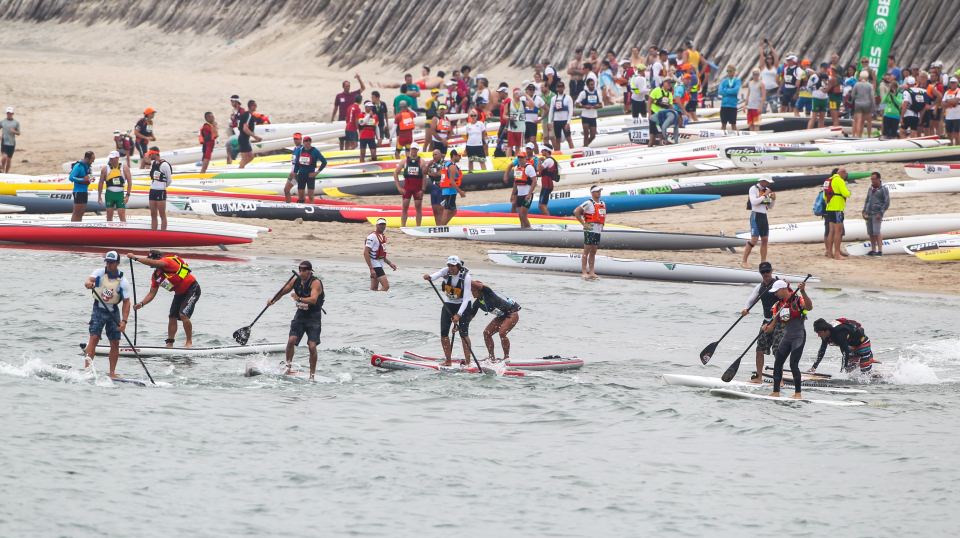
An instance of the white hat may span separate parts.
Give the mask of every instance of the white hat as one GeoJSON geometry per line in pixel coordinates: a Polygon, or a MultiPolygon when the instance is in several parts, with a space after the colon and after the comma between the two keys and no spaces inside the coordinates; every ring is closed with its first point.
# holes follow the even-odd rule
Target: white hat
{"type": "Polygon", "coordinates": [[[456,255],[452,255],[447,258],[446,264],[447,262],[447,265],[462,265],[462,262],[460,258],[456,255]]]}
{"type": "Polygon", "coordinates": [[[960,82],[957,77],[950,77],[948,81],[950,83],[960,82]]]}
{"type": "Polygon", "coordinates": [[[111,151],[108,155],[108,159],[119,158],[120,156],[119,152],[115,150],[113,151],[111,151]]]}
{"type": "Polygon", "coordinates": [[[497,92],[508,93],[509,93],[509,88],[506,86],[502,86],[497,89],[497,92]]]}
{"type": "Polygon", "coordinates": [[[595,192],[601,192],[602,190],[602,186],[598,185],[594,185],[590,188],[590,192],[592,193],[595,192]]]}
{"type": "Polygon", "coordinates": [[[551,66],[547,66],[544,70],[543,74],[546,76],[550,74],[556,75],[556,73],[555,69],[551,66]]]}
{"type": "Polygon", "coordinates": [[[904,81],[905,84],[912,85],[916,83],[916,81],[914,77],[912,76],[908,76],[904,81]]]}
{"type": "Polygon", "coordinates": [[[783,280],[776,280],[772,285],[769,292],[774,293],[781,289],[789,288],[787,282],[783,280]]]}
{"type": "Polygon", "coordinates": [[[554,148],[552,146],[550,143],[544,143],[542,144],[541,145],[541,151],[545,150],[548,151],[552,152],[554,148]]]}
{"type": "Polygon", "coordinates": [[[786,58],[787,61],[797,61],[797,59],[798,59],[796,55],[788,55],[786,58]]]}
{"type": "Polygon", "coordinates": [[[380,225],[381,224],[385,225],[387,224],[387,220],[386,219],[381,217],[382,218],[378,218],[376,222],[376,225],[380,225]]]}
{"type": "Polygon", "coordinates": [[[374,106],[372,102],[373,101],[365,101],[364,103],[364,107],[372,107],[374,106]]]}
{"type": "Polygon", "coordinates": [[[528,142],[525,146],[524,145],[525,149],[535,149],[535,145],[533,142],[528,142]]]}
{"type": "Polygon", "coordinates": [[[9,105],[6,109],[6,113],[10,113],[10,114],[14,113],[14,107],[10,106],[9,105]]]}
{"type": "Polygon", "coordinates": [[[415,143],[412,143],[409,147],[409,149],[418,151],[421,149],[419,145],[415,143]]]}
{"type": "Polygon", "coordinates": [[[117,252],[118,251],[111,250],[106,253],[104,257],[104,260],[108,262],[119,262],[119,256],[117,252]]]}
{"type": "Polygon", "coordinates": [[[113,133],[114,135],[118,135],[121,134],[121,130],[119,129],[115,129],[113,133]]]}
{"type": "Polygon", "coordinates": [[[769,183],[774,183],[774,179],[771,176],[767,175],[761,175],[758,180],[759,181],[765,181],[769,183]]]}
{"type": "Polygon", "coordinates": [[[487,79],[487,77],[486,75],[481,73],[481,74],[476,75],[476,79],[487,79]]]}

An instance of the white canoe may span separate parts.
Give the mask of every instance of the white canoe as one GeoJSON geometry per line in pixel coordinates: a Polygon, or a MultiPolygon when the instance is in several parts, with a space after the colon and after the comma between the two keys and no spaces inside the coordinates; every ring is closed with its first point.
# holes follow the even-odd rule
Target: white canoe
{"type": "Polygon", "coordinates": [[[938,240],[912,244],[903,246],[903,250],[904,254],[917,255],[920,253],[928,253],[931,251],[936,251],[942,249],[954,249],[960,247],[960,235],[954,235],[947,238],[938,240]]]}
{"type": "MultiPolygon", "coordinates": [[[[770,383],[754,383],[734,380],[728,383],[717,377],[712,377],[676,374],[663,374],[662,379],[667,385],[709,388],[727,388],[750,389],[759,389],[770,390],[772,386],[770,383]]],[[[813,390],[821,392],[826,392],[842,394],[860,394],[867,393],[867,390],[836,387],[812,387],[804,386],[804,390],[813,390]]]]}
{"type": "MultiPolygon", "coordinates": [[[[824,400],[801,398],[803,399],[793,399],[789,395],[778,397],[773,397],[768,395],[749,392],[744,392],[727,389],[716,388],[710,390],[710,394],[722,397],[736,399],[746,399],[770,401],[785,404],[801,402],[835,406],[864,406],[867,402],[852,400],[824,400]]],[[[780,393],[783,394],[793,394],[791,393],[780,393]]]]}
{"type": "Polygon", "coordinates": [[[871,151],[860,151],[826,152],[826,151],[740,154],[731,157],[731,161],[735,166],[743,168],[769,168],[811,166],[832,166],[863,162],[885,162],[908,161],[920,159],[945,158],[960,156],[960,146],[940,146],[906,149],[895,149],[871,151]]]}
{"type": "MultiPolygon", "coordinates": [[[[73,200],[72,191],[38,190],[39,191],[21,190],[17,190],[17,196],[38,198],[52,200],[73,200]]],[[[149,207],[149,196],[147,192],[141,192],[133,191],[129,199],[126,204],[126,209],[145,209],[149,207]]],[[[90,191],[90,202],[96,201],[96,192],[90,191]]]]}
{"type": "MultiPolygon", "coordinates": [[[[759,283],[761,279],[760,274],[753,270],[726,267],[617,258],[597,255],[595,269],[598,275],[669,281],[714,283],[759,283]]],[[[560,272],[581,273],[581,254],[577,253],[517,252],[511,251],[489,250],[487,254],[489,259],[498,265],[560,272]]],[[[794,275],[777,275],[789,282],[801,282],[805,277],[794,275]]],[[[809,281],[819,281],[815,277],[809,281]]]]}
{"type": "MultiPolygon", "coordinates": [[[[896,255],[913,254],[913,248],[915,245],[936,246],[953,240],[960,239],[960,230],[947,233],[889,239],[885,238],[882,241],[884,255],[896,255]]],[[[870,241],[846,244],[845,247],[848,253],[853,256],[863,256],[870,252],[872,248],[870,241]]]]}
{"type": "Polygon", "coordinates": [[[6,214],[23,212],[25,209],[23,206],[7,204],[0,204],[0,213],[6,214]]]}
{"type": "MultiPolygon", "coordinates": [[[[882,222],[882,236],[889,238],[894,238],[943,233],[960,229],[960,212],[950,214],[939,214],[887,217],[882,222]]],[[[770,226],[769,243],[818,243],[823,241],[824,222],[820,220],[797,223],[779,224],[770,226]]],[[[847,219],[845,223],[845,240],[863,241],[868,239],[865,222],[861,219],[847,219]]],[[[751,232],[740,232],[737,237],[749,239],[751,232]]]]}
{"type": "Polygon", "coordinates": [[[884,182],[892,196],[906,196],[933,193],[960,193],[960,177],[945,177],[922,180],[884,182]]]}
{"type": "MultiPolygon", "coordinates": [[[[168,356],[187,357],[214,356],[237,356],[257,354],[277,353],[286,350],[286,342],[251,344],[245,346],[235,345],[183,348],[185,347],[176,347],[168,348],[164,346],[136,346],[135,350],[128,345],[121,345],[119,351],[121,357],[135,357],[137,352],[142,357],[168,356]]],[[[99,344],[94,352],[98,356],[106,356],[109,352],[109,344],[99,344]]],[[[86,350],[86,343],[80,343],[81,350],[86,350]]]]}
{"type": "Polygon", "coordinates": [[[916,179],[925,179],[951,177],[956,177],[960,176],[960,163],[913,163],[904,165],[904,169],[907,176],[916,179]]]}

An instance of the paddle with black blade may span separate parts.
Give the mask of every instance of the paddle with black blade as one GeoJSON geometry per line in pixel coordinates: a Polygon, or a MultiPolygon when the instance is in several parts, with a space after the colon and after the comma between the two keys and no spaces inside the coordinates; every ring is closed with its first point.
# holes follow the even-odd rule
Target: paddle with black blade
{"type": "MultiPolygon", "coordinates": [[[[142,366],[151,384],[156,385],[156,384],[139,353],[134,343],[130,339],[125,332],[121,332],[127,342],[130,346],[134,354],[142,366]]],[[[109,306],[102,299],[95,289],[91,289],[92,293],[98,301],[104,308],[106,310],[114,315],[118,328],[120,324],[119,312],[111,311],[109,306]]]]}
{"type": "Polygon", "coordinates": [[[250,337],[252,327],[260,318],[271,305],[273,303],[278,300],[288,285],[300,276],[293,270],[293,275],[273,297],[270,303],[267,304],[256,317],[250,325],[240,328],[233,333],[233,337],[236,342],[241,345],[246,345],[250,337]]]}
{"type": "MultiPolygon", "coordinates": [[[[761,328],[761,330],[754,339],[744,351],[726,370],[721,377],[722,381],[729,382],[733,380],[739,368],[741,360],[759,339],[763,332],[761,328]]],[[[799,291],[799,287],[789,296],[788,301],[792,299],[799,291]]],[[[806,278],[802,282],[806,283],[808,279],[813,275],[807,274],[806,278]]]]}
{"type": "MultiPolygon", "coordinates": [[[[429,280],[431,286],[434,290],[438,298],[444,306],[444,310],[448,308],[447,303],[443,299],[436,286],[432,280],[429,280]]],[[[480,373],[484,371],[483,370],[478,360],[470,348],[471,355],[480,373]]],[[[453,347],[457,331],[455,326],[453,332],[451,339],[451,349],[453,347]]],[[[446,311],[449,313],[449,310],[446,311]]]]}
{"type": "MultiPolygon", "coordinates": [[[[742,314],[726,331],[718,340],[709,344],[701,351],[700,358],[703,365],[706,365],[711,359],[719,344],[731,331],[740,321],[746,317],[746,314],[742,314]]],[[[752,308],[769,289],[773,285],[773,280],[771,283],[762,287],[757,297],[746,309],[748,313],[752,308]]]]}
{"type": "MultiPolygon", "coordinates": [[[[131,278],[131,282],[133,293],[133,300],[134,304],[137,304],[136,286],[135,277],[134,264],[132,258],[129,259],[130,266],[131,278]]],[[[135,346],[137,342],[138,324],[138,320],[137,309],[135,308],[133,309],[135,332],[133,341],[135,346]]]]}

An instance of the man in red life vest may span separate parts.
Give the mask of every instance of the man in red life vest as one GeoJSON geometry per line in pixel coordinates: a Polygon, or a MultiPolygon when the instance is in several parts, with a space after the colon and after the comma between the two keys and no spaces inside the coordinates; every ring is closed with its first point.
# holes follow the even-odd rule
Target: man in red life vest
{"type": "Polygon", "coordinates": [[[385,236],[385,232],[387,225],[386,219],[381,218],[376,221],[375,231],[369,234],[366,239],[364,249],[364,259],[369,269],[371,282],[370,287],[371,291],[389,291],[389,283],[383,268],[386,263],[393,271],[397,271],[397,266],[388,259],[385,247],[387,240],[385,236]]]}
{"type": "Polygon", "coordinates": [[[176,254],[169,254],[165,255],[158,251],[152,250],[147,258],[141,258],[132,253],[127,254],[128,258],[155,269],[151,277],[151,289],[145,298],[133,307],[138,311],[153,300],[161,286],[174,293],[168,316],[168,337],[165,342],[168,348],[173,346],[178,327],[178,320],[182,322],[186,338],[184,346],[188,348],[192,346],[192,326],[191,317],[201,294],[200,286],[187,263],[176,254]]]}
{"type": "Polygon", "coordinates": [[[595,280],[599,278],[595,272],[595,260],[606,215],[605,203],[601,199],[602,187],[598,185],[593,185],[590,190],[592,199],[585,201],[574,210],[574,215],[580,222],[583,227],[584,239],[584,244],[581,262],[582,270],[582,277],[586,280],[595,280]]]}

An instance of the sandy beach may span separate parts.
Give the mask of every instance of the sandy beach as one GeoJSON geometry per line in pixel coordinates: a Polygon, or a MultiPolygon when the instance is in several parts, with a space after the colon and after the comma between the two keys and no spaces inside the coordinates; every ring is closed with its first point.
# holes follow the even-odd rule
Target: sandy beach
{"type": "MultiPolygon", "coordinates": [[[[114,128],[131,129],[146,105],[158,109],[155,128],[161,150],[192,146],[204,111],[214,111],[223,125],[229,113],[228,96],[237,92],[244,100],[254,97],[274,122],[327,121],[341,81],[359,73],[370,91],[378,88],[389,102],[397,91],[383,86],[397,83],[405,70],[369,63],[343,73],[291,39],[262,39],[270,32],[258,32],[259,39],[233,40],[189,34],[189,47],[183,35],[155,33],[145,46],[137,30],[111,25],[41,25],[18,23],[0,34],[3,104],[15,106],[22,131],[11,172],[36,174],[60,171],[61,163],[79,158],[88,148],[103,156],[111,149],[114,128]],[[137,62],[129,55],[117,53],[137,47],[150,62],[137,62]]],[[[822,245],[771,245],[769,258],[778,271],[820,276],[823,286],[907,290],[935,293],[957,293],[956,286],[943,286],[956,272],[957,264],[923,262],[906,255],[836,261],[824,258],[822,245]]],[[[362,242],[371,227],[360,224],[321,224],[243,219],[245,223],[266,225],[274,229],[251,245],[230,249],[237,255],[297,256],[306,251],[314,259],[334,257],[361,262],[362,242]]],[[[694,206],[612,215],[609,222],[663,231],[732,234],[748,229],[749,212],[745,211],[743,195],[694,206]]],[[[458,253],[473,266],[485,264],[485,250],[505,246],[447,240],[414,240],[395,230],[389,234],[389,251],[401,268],[393,278],[415,278],[404,267],[436,260],[438,267],[449,253],[458,253]]],[[[675,252],[626,252],[601,249],[601,254],[633,258],[737,266],[741,255],[717,251],[675,252]]],[[[960,212],[960,197],[929,194],[893,199],[888,216],[960,212]]],[[[816,220],[810,210],[817,188],[782,192],[770,217],[771,224],[816,220]]],[[[519,81],[527,76],[526,72],[502,66],[476,66],[492,81],[519,81]]],[[[850,164],[848,170],[880,170],[886,180],[906,179],[901,164],[850,164]]],[[[464,204],[506,201],[508,191],[469,192],[464,204]]],[[[869,182],[863,180],[854,187],[847,215],[857,217],[869,182]]],[[[374,203],[399,203],[399,196],[364,199],[374,203]]],[[[822,173],[830,170],[811,168],[792,171],[822,173]]],[[[418,65],[412,64],[409,70],[418,75],[418,65]]],[[[757,250],[750,261],[759,263],[757,250]]]]}

